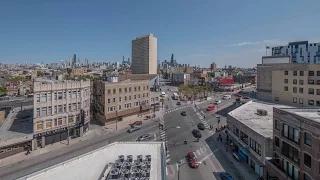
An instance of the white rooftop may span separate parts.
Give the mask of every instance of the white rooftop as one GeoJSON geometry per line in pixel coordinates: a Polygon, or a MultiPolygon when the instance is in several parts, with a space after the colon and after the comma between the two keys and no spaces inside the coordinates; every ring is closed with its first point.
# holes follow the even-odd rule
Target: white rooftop
{"type": "Polygon", "coordinates": [[[302,117],[312,120],[316,122],[320,123],[320,108],[290,108],[286,109],[288,108],[284,108],[280,110],[286,111],[290,113],[295,114],[302,117]]]}
{"type": "Polygon", "coordinates": [[[228,114],[248,127],[259,134],[267,138],[272,138],[273,136],[273,107],[280,108],[290,108],[290,106],[282,105],[271,103],[254,100],[248,102],[236,109],[228,113],[228,114]],[[267,115],[265,116],[258,115],[257,112],[258,109],[262,109],[267,111],[267,115]]]}
{"type": "Polygon", "coordinates": [[[102,175],[105,174],[106,169],[110,170],[111,164],[118,160],[118,156],[123,155],[126,157],[129,155],[133,155],[133,160],[136,160],[138,155],[142,155],[144,158],[147,154],[151,156],[150,180],[160,180],[165,179],[166,173],[166,164],[164,151],[164,144],[161,142],[116,142],[106,146],[58,164],[21,178],[18,180],[67,180],[88,180],[107,179],[102,175]]]}

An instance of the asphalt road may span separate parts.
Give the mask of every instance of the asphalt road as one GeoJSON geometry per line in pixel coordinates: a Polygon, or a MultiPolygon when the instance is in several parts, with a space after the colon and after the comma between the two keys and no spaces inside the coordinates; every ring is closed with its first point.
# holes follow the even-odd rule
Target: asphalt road
{"type": "Polygon", "coordinates": [[[5,101],[0,101],[0,110],[3,107],[9,107],[7,106],[14,107],[20,107],[22,104],[22,106],[26,106],[33,105],[33,99],[28,98],[24,100],[5,101]]]}
{"type": "Polygon", "coordinates": [[[134,132],[130,134],[124,131],[127,130],[122,130],[106,135],[97,137],[97,138],[84,141],[83,142],[74,144],[56,151],[54,151],[37,156],[27,160],[28,161],[22,161],[16,164],[0,168],[0,180],[12,180],[35,172],[40,170],[70,159],[99,148],[111,143],[118,141],[134,141],[140,136],[144,134],[148,134],[152,135],[155,134],[159,140],[159,129],[157,120],[154,120],[154,122],[143,126],[141,130],[134,132]]]}

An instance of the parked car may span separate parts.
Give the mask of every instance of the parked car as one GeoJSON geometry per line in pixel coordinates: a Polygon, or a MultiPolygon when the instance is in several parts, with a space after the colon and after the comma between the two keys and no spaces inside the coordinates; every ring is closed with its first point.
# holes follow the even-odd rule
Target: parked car
{"type": "Polygon", "coordinates": [[[192,131],[193,136],[196,138],[201,138],[202,136],[199,130],[195,129],[192,131]]]}
{"type": "Polygon", "coordinates": [[[221,102],[221,100],[217,100],[216,99],[215,104],[220,104],[221,102]]]}
{"type": "Polygon", "coordinates": [[[198,168],[199,166],[199,162],[198,164],[197,159],[194,153],[193,152],[189,152],[187,156],[188,162],[188,163],[190,166],[190,167],[194,168],[198,168]]]}
{"type": "Polygon", "coordinates": [[[184,111],[182,111],[181,114],[182,116],[186,116],[188,114],[184,111]]]}
{"type": "Polygon", "coordinates": [[[140,129],[141,129],[141,126],[135,126],[132,128],[128,129],[128,131],[126,132],[131,133],[140,129]]]}
{"type": "Polygon", "coordinates": [[[209,105],[207,109],[207,111],[213,111],[215,108],[215,106],[213,105],[209,105]]]}
{"type": "Polygon", "coordinates": [[[140,136],[138,139],[138,141],[147,141],[151,139],[151,136],[148,134],[147,134],[140,136]]]}
{"type": "Polygon", "coordinates": [[[232,176],[226,172],[222,172],[221,174],[220,172],[220,176],[221,180],[233,180],[232,176]]]}
{"type": "Polygon", "coordinates": [[[176,105],[181,105],[181,102],[177,102],[176,105]]]}
{"type": "Polygon", "coordinates": [[[242,97],[241,96],[240,94],[234,94],[234,96],[238,97],[242,97]]]}
{"type": "Polygon", "coordinates": [[[129,125],[133,128],[135,126],[141,126],[142,125],[142,121],[135,121],[134,123],[130,124],[129,125]]]}
{"type": "Polygon", "coordinates": [[[251,99],[248,97],[243,97],[243,99],[251,99]]]}
{"type": "Polygon", "coordinates": [[[225,95],[224,94],[223,99],[231,99],[231,95],[225,95]]]}
{"type": "Polygon", "coordinates": [[[197,125],[199,130],[204,130],[205,128],[204,124],[202,123],[200,123],[197,125]]]}

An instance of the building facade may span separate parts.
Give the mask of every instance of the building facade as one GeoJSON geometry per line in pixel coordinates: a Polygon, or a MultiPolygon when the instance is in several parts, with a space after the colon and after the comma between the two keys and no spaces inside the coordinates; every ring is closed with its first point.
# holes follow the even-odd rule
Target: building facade
{"type": "Polygon", "coordinates": [[[320,43],[310,43],[307,41],[300,41],[298,42],[290,42],[287,46],[283,46],[273,47],[272,50],[272,56],[289,55],[292,59],[292,63],[299,63],[306,64],[304,63],[311,64],[319,64],[320,62],[320,43]]]}
{"type": "Polygon", "coordinates": [[[320,179],[320,159],[319,161],[320,153],[320,120],[319,109],[309,108],[274,108],[273,113],[273,135],[274,139],[273,148],[273,154],[269,161],[266,161],[265,172],[265,178],[269,179],[286,180],[284,179],[305,180],[315,180],[320,179]]]}
{"type": "Polygon", "coordinates": [[[272,129],[273,124],[272,117],[273,117],[272,110],[274,106],[278,106],[275,104],[268,103],[257,101],[250,101],[227,114],[227,127],[230,133],[228,133],[231,140],[233,144],[233,156],[237,157],[241,161],[243,161],[255,171],[259,177],[263,177],[263,168],[265,164],[265,158],[272,156],[272,142],[273,144],[272,129]]]}
{"type": "Polygon", "coordinates": [[[5,85],[6,90],[7,90],[6,94],[9,96],[15,96],[19,95],[19,82],[7,82],[5,85]]]}
{"type": "Polygon", "coordinates": [[[188,84],[190,80],[190,74],[184,73],[173,73],[172,76],[172,84],[181,84],[188,85],[188,84]]]}
{"type": "Polygon", "coordinates": [[[139,80],[135,81],[129,80],[122,81],[112,81],[114,82],[97,81],[93,83],[94,109],[95,110],[94,115],[95,119],[104,125],[110,124],[122,119],[123,117],[135,114],[142,113],[151,109],[149,80],[139,80]]]}
{"type": "Polygon", "coordinates": [[[144,35],[136,38],[136,39],[132,41],[132,62],[131,66],[132,74],[157,74],[157,38],[152,35],[154,34],[147,34],[149,35],[144,35]]]}
{"type": "Polygon", "coordinates": [[[292,106],[301,107],[309,107],[320,106],[320,65],[298,64],[289,64],[258,64],[257,69],[257,99],[270,102],[284,104],[292,106]]]}
{"type": "Polygon", "coordinates": [[[90,81],[58,81],[39,79],[34,82],[34,106],[33,129],[34,133],[35,147],[43,147],[46,145],[61,141],[71,137],[75,137],[82,136],[82,134],[89,130],[90,114],[90,81]]]}
{"type": "Polygon", "coordinates": [[[216,71],[216,63],[214,61],[210,66],[211,71],[216,71]]]}

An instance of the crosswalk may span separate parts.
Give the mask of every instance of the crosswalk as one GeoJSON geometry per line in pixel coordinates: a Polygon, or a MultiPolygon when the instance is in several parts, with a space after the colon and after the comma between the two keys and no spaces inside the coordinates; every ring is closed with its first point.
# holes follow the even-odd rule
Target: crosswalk
{"type": "Polygon", "coordinates": [[[188,105],[186,106],[182,106],[171,109],[165,111],[165,115],[166,114],[179,110],[189,107],[193,106],[192,105],[188,105]]]}
{"type": "MultiPolygon", "coordinates": [[[[206,120],[205,119],[205,113],[199,109],[197,109],[197,108],[193,106],[192,109],[193,107],[193,109],[196,113],[202,124],[203,123],[205,127],[205,129],[209,129],[210,127],[210,126],[206,120]]],[[[214,130],[209,130],[209,135],[212,135],[214,132],[214,130]]]]}
{"type": "Polygon", "coordinates": [[[166,154],[167,155],[166,160],[167,164],[170,160],[169,157],[170,157],[169,153],[168,142],[166,134],[166,128],[165,126],[163,117],[160,117],[159,122],[160,125],[161,123],[162,127],[159,126],[159,128],[160,140],[165,142],[166,154]]]}

